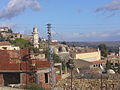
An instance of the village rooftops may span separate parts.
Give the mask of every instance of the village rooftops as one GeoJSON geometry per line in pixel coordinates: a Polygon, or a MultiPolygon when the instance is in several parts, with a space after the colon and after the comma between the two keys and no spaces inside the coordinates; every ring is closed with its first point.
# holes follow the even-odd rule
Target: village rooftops
{"type": "Polygon", "coordinates": [[[6,71],[18,71],[16,72],[23,71],[27,71],[25,70],[30,71],[34,66],[35,70],[46,68],[49,68],[50,64],[49,66],[49,61],[47,60],[31,60],[27,57],[25,56],[28,56],[28,53],[24,51],[26,50],[17,51],[19,50],[10,50],[12,51],[4,50],[0,50],[0,58],[1,56],[0,61],[0,73],[2,71],[6,72],[4,71],[8,72],[6,71]]]}
{"type": "Polygon", "coordinates": [[[92,63],[96,64],[105,63],[105,61],[101,60],[95,60],[97,61],[92,61],[92,63]]]}
{"type": "Polygon", "coordinates": [[[1,43],[0,41],[0,46],[6,45],[10,45],[12,44],[7,41],[2,41],[1,43]]]}

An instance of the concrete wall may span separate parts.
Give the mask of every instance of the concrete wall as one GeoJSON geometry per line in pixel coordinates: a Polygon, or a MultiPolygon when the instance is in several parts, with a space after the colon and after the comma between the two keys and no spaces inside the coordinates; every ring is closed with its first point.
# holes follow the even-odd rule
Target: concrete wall
{"type": "Polygon", "coordinates": [[[30,58],[33,59],[45,59],[45,54],[37,54],[39,55],[35,54],[37,55],[30,55],[30,58]]]}
{"type": "Polygon", "coordinates": [[[99,60],[101,59],[101,56],[100,51],[95,51],[97,52],[93,52],[81,53],[77,53],[74,55],[74,59],[81,59],[87,61],[91,61],[89,62],[99,60]]]}
{"type": "Polygon", "coordinates": [[[8,45],[2,45],[4,46],[0,46],[0,50],[20,50],[20,48],[16,46],[8,45]]]}

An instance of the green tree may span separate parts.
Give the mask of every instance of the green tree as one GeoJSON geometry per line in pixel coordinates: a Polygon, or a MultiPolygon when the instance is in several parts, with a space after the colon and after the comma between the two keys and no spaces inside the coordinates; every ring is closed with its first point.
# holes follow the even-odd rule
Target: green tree
{"type": "Polygon", "coordinates": [[[37,84],[35,83],[28,83],[25,88],[27,89],[25,90],[44,90],[44,88],[43,88],[37,84]]]}
{"type": "Polygon", "coordinates": [[[112,68],[111,63],[111,61],[107,60],[106,65],[106,70],[111,69],[112,68]]]}
{"type": "Polygon", "coordinates": [[[101,50],[101,55],[105,57],[107,57],[108,53],[108,49],[106,45],[105,44],[101,44],[97,47],[101,50]]]}
{"type": "Polygon", "coordinates": [[[19,46],[21,48],[25,48],[29,49],[33,47],[31,45],[29,41],[30,40],[26,40],[21,38],[17,38],[13,41],[10,42],[16,46],[19,46]]]}
{"type": "Polygon", "coordinates": [[[0,41],[6,41],[6,39],[4,37],[0,36],[0,41]]]}
{"type": "Polygon", "coordinates": [[[55,63],[62,63],[62,69],[65,70],[65,61],[61,60],[61,59],[57,54],[53,54],[53,59],[55,63]]]}
{"type": "Polygon", "coordinates": [[[61,44],[67,45],[67,43],[68,42],[65,41],[61,42],[61,44]]]}
{"type": "Polygon", "coordinates": [[[118,63],[118,72],[120,75],[120,63],[118,63]]]}

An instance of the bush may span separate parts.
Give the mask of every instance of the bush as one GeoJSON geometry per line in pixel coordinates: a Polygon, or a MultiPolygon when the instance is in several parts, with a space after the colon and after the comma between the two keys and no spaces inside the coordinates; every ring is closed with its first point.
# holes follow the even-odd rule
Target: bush
{"type": "Polygon", "coordinates": [[[42,90],[44,89],[37,84],[35,83],[29,83],[28,85],[27,83],[26,89],[29,90],[42,90]]]}

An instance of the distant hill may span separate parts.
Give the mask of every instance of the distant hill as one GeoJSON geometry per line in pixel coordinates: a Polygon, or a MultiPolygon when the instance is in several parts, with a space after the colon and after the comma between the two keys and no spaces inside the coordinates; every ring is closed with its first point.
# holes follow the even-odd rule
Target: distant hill
{"type": "Polygon", "coordinates": [[[120,41],[101,41],[99,42],[66,42],[67,45],[72,46],[76,46],[85,47],[89,47],[98,48],[98,45],[102,44],[106,44],[106,46],[107,46],[109,50],[113,51],[118,52],[118,50],[120,46],[120,41]]]}

